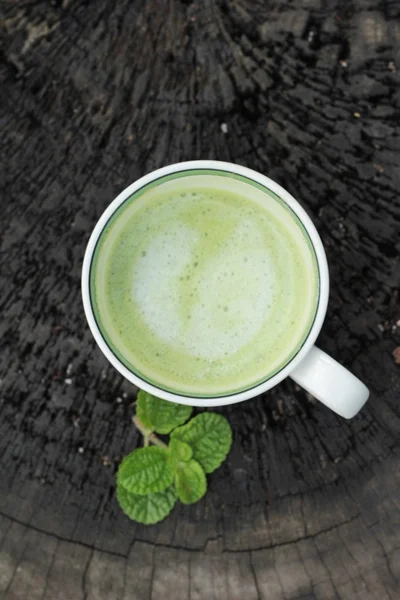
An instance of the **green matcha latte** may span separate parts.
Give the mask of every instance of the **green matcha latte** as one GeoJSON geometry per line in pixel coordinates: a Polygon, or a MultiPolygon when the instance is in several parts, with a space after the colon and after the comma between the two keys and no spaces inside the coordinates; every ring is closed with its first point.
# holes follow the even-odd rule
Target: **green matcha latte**
{"type": "Polygon", "coordinates": [[[305,230],[296,216],[286,204],[266,188],[243,177],[222,172],[197,170],[177,173],[157,180],[139,190],[122,204],[108,222],[97,242],[90,274],[91,301],[98,326],[110,349],[128,369],[143,379],[163,389],[186,395],[205,397],[230,394],[250,388],[268,379],[284,367],[297,353],[307,337],[317,310],[319,291],[318,267],[313,247],[305,230]]]}

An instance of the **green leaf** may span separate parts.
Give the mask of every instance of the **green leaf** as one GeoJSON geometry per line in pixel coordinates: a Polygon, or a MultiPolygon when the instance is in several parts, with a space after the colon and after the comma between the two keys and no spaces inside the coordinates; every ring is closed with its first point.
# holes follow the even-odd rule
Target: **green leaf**
{"type": "Polygon", "coordinates": [[[217,469],[225,459],[231,447],[232,441],[232,433],[231,428],[227,420],[222,416],[218,414],[210,412],[206,412],[198,415],[185,425],[174,430],[171,435],[171,439],[178,439],[190,445],[193,450],[193,458],[199,462],[206,473],[210,473],[217,469]]]}
{"type": "Polygon", "coordinates": [[[122,485],[117,485],[117,498],[122,509],[128,517],[140,523],[147,524],[153,524],[160,521],[166,517],[175,505],[177,497],[176,492],[173,486],[161,492],[157,492],[144,495],[133,494],[126,490],[122,485]]]}
{"type": "Polygon", "coordinates": [[[192,412],[192,407],[163,400],[148,393],[141,389],[137,398],[137,416],[145,427],[160,434],[168,434],[175,428],[184,423],[188,420],[192,412]]]}
{"type": "Polygon", "coordinates": [[[196,460],[191,460],[182,465],[175,473],[175,483],[176,491],[180,500],[184,504],[191,504],[196,502],[202,498],[205,495],[207,488],[206,476],[202,467],[196,460]]]}
{"type": "Polygon", "coordinates": [[[168,449],[169,451],[169,463],[172,469],[175,470],[179,468],[183,464],[191,459],[193,454],[192,448],[187,444],[177,439],[171,439],[168,449]]]}
{"type": "Polygon", "coordinates": [[[118,470],[117,479],[118,485],[122,486],[129,492],[134,494],[145,495],[150,493],[163,491],[171,485],[173,481],[173,474],[168,462],[168,454],[167,450],[157,447],[145,447],[134,451],[126,457],[120,465],[118,470]]]}

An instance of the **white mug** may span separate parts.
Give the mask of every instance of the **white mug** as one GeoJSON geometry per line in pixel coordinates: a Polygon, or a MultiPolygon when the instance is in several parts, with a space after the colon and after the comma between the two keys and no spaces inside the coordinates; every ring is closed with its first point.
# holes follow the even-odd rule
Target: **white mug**
{"type": "Polygon", "coordinates": [[[343,417],[349,419],[356,415],[368,399],[369,393],[368,388],[357,378],[332,358],[314,345],[323,323],[326,314],[329,291],[329,275],[325,252],[319,235],[311,220],[299,203],[282,187],[267,177],[246,167],[224,162],[202,160],[178,163],[164,167],[144,176],[121,192],[105,211],[94,228],[86,249],[82,272],[82,291],[84,308],[88,323],[94,337],[101,350],[114,367],[128,380],[137,386],[161,398],[178,403],[196,406],[220,406],[247,400],[267,391],[289,376],[321,402],[343,417]],[[247,178],[270,190],[286,203],[297,216],[308,233],[314,248],[318,263],[320,278],[320,298],[315,319],[307,338],[298,352],[279,373],[272,376],[266,381],[248,390],[213,398],[199,398],[184,396],[164,390],[142,379],[126,367],[109,348],[98,327],[93,312],[90,295],[90,271],[93,255],[98,238],[111,217],[123,202],[139,189],[161,177],[192,169],[203,169],[223,171],[247,178]]]}

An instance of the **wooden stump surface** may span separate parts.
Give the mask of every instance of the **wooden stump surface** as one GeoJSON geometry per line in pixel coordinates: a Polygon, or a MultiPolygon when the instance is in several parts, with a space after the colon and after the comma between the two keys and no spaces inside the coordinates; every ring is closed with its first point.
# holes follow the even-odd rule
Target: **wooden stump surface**
{"type": "Polygon", "coordinates": [[[53,0],[1,1],[0,110],[1,126],[0,289],[1,333],[0,378],[0,600],[146,600],[150,599],[393,600],[400,598],[400,498],[399,490],[400,368],[392,352],[400,345],[400,85],[400,3],[396,0],[53,0]],[[173,162],[199,158],[226,160],[252,167],[280,183],[302,203],[320,231],[327,252],[331,276],[330,305],[318,344],[367,383],[372,393],[367,407],[351,422],[340,418],[287,381],[256,400],[221,409],[233,425],[234,443],[228,462],[210,478],[208,496],[194,507],[178,506],[164,522],[152,528],[133,524],[121,513],[115,498],[115,472],[120,459],[141,441],[131,422],[136,391],[104,360],[86,325],[80,295],[80,272],[85,245],[96,220],[116,194],[144,173],[173,162]]]}

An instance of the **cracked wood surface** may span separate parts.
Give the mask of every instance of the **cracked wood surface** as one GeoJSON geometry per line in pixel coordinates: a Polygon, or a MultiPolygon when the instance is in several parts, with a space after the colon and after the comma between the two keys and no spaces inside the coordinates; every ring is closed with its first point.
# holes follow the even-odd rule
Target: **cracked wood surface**
{"type": "Polygon", "coordinates": [[[281,0],[164,0],[73,0],[53,1],[0,2],[3,13],[0,62],[1,178],[0,331],[0,600],[118,600],[199,599],[394,600],[400,597],[399,448],[400,418],[400,370],[391,353],[400,343],[399,185],[400,181],[399,4],[398,0],[281,0]],[[318,344],[367,383],[373,395],[361,414],[349,422],[335,416],[288,380],[256,400],[223,409],[234,430],[234,446],[226,464],[210,478],[209,493],[197,506],[176,508],[166,521],[148,528],[127,521],[116,504],[114,472],[121,457],[141,442],[131,423],[135,390],[103,359],[86,326],[80,299],[80,270],[85,244],[97,219],[114,196],[143,173],[171,162],[203,158],[227,160],[260,170],[286,187],[311,214],[327,250],[331,276],[331,302],[318,344]]]}

